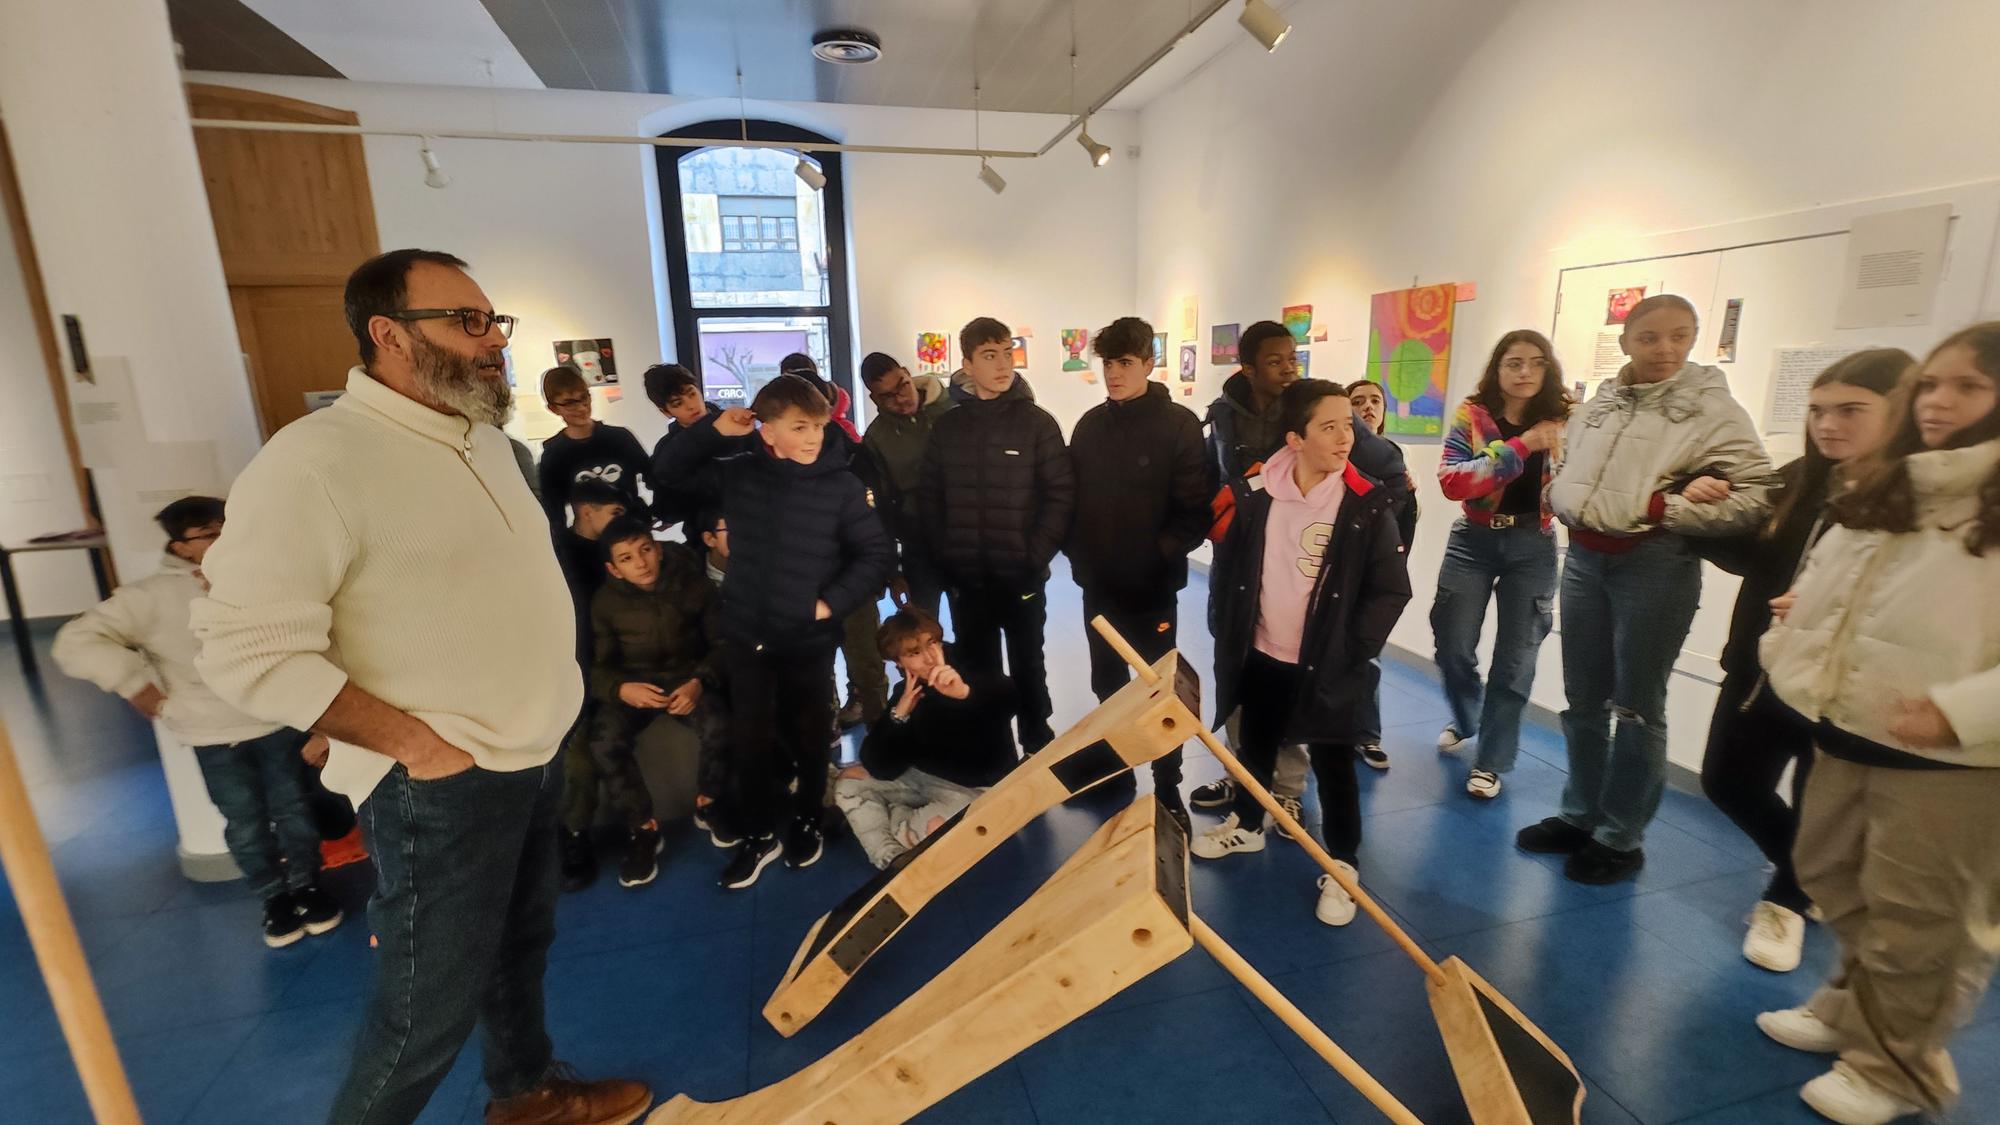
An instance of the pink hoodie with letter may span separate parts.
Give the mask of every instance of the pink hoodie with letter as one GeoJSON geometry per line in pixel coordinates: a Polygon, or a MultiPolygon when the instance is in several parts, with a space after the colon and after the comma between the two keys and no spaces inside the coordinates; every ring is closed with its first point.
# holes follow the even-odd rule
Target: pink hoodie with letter
{"type": "Polygon", "coordinates": [[[1304,494],[1293,475],[1298,456],[1287,446],[1278,450],[1265,462],[1259,479],[1272,501],[1266,523],[1258,617],[1254,637],[1254,649],[1283,663],[1298,663],[1308,603],[1337,523],[1337,513],[1347,490],[1343,472],[1330,474],[1304,494]]]}

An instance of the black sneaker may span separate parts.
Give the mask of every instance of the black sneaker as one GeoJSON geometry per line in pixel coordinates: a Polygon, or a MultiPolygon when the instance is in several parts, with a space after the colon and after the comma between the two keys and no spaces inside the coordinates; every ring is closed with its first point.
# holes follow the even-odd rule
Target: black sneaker
{"type": "Polygon", "coordinates": [[[1576,854],[1592,842],[1591,833],[1558,817],[1550,817],[1517,833],[1516,846],[1526,851],[1547,854],[1576,854]]]}
{"type": "Polygon", "coordinates": [[[743,843],[743,836],[728,826],[725,818],[713,811],[713,806],[709,806],[711,810],[705,818],[707,822],[706,828],[713,846],[719,849],[730,849],[743,843]]]}
{"type": "Polygon", "coordinates": [[[316,884],[309,885],[292,893],[296,911],[306,933],[315,936],[329,932],[342,922],[344,916],[339,904],[316,884]]]}
{"type": "Polygon", "coordinates": [[[786,864],[793,869],[802,869],[817,863],[823,852],[823,833],[817,817],[796,817],[787,832],[783,850],[786,864]]]}
{"type": "Polygon", "coordinates": [[[589,832],[572,832],[566,829],[559,829],[559,846],[562,889],[566,892],[580,891],[593,883],[597,875],[597,861],[589,832]]]}
{"type": "Polygon", "coordinates": [[[1571,855],[1565,863],[1564,876],[1575,882],[1588,885],[1610,885],[1635,877],[1644,865],[1643,849],[1636,848],[1626,851],[1616,850],[1593,840],[1584,847],[1571,855]]]}
{"type": "Polygon", "coordinates": [[[290,945],[305,937],[305,924],[298,911],[296,900],[291,892],[281,890],[268,897],[264,903],[263,920],[264,943],[269,947],[275,949],[290,945]]]}
{"type": "Polygon", "coordinates": [[[625,857],[621,862],[618,877],[620,886],[628,889],[646,885],[656,878],[658,871],[658,857],[663,848],[663,841],[655,821],[650,820],[632,831],[625,857]]]}
{"type": "Polygon", "coordinates": [[[1206,809],[1226,807],[1235,803],[1236,787],[1233,779],[1226,776],[1195,788],[1190,794],[1187,802],[1195,808],[1206,809]]]}
{"type": "Polygon", "coordinates": [[[763,870],[779,858],[781,851],[778,841],[771,837],[758,838],[752,837],[744,840],[738,845],[720,876],[719,885],[726,889],[744,889],[753,885],[763,870]]]}
{"type": "Polygon", "coordinates": [[[1358,753],[1363,763],[1376,770],[1387,771],[1390,767],[1390,759],[1379,743],[1367,743],[1358,747],[1358,753]]]}

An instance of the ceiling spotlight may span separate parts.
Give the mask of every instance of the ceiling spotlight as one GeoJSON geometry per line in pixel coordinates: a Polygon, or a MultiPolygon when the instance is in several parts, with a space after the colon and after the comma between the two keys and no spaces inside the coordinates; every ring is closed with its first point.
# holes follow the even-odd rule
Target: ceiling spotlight
{"type": "Polygon", "coordinates": [[[1103,167],[1110,161],[1112,154],[1111,148],[1094,140],[1088,133],[1088,120],[1086,117],[1078,134],[1077,141],[1090,155],[1092,166],[1103,167]]]}
{"type": "Polygon", "coordinates": [[[990,166],[986,159],[982,158],[978,178],[996,195],[1003,193],[1006,187],[1006,182],[1002,176],[990,166]]]}
{"type": "Polygon", "coordinates": [[[851,65],[873,63],[882,57],[881,40],[870,32],[855,29],[829,29],[813,35],[812,54],[823,62],[851,65]]]}
{"type": "Polygon", "coordinates": [[[1268,52],[1275,51],[1291,31],[1291,27],[1267,0],[1246,0],[1238,21],[1268,52]]]}
{"type": "Polygon", "coordinates": [[[426,171],[424,182],[429,188],[440,189],[447,187],[452,179],[442,168],[440,160],[431,147],[428,138],[423,138],[420,156],[426,171]]]}
{"type": "Polygon", "coordinates": [[[810,188],[816,191],[825,188],[828,179],[823,170],[802,154],[795,168],[795,175],[810,188]]]}

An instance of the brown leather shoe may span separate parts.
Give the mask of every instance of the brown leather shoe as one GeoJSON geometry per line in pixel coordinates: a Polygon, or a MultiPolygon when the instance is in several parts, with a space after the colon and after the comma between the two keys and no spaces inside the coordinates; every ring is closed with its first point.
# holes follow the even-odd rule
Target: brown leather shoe
{"type": "Polygon", "coordinates": [[[574,1069],[563,1063],[556,1063],[542,1084],[515,1096],[489,1102],[485,1114],[486,1125],[629,1125],[653,1105],[653,1094],[645,1084],[627,1080],[584,1081],[574,1069]]]}

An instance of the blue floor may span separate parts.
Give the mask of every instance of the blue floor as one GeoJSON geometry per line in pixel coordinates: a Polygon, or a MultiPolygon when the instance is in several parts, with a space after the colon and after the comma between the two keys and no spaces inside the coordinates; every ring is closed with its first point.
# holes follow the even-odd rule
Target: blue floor
{"type": "MultiPolygon", "coordinates": [[[[1391,772],[1363,771],[1363,880],[1435,955],[1457,954],[1497,986],[1571,1054],[1587,1080],[1586,1122],[1817,1122],[1795,1093],[1825,1062],[1772,1045],[1752,1027],[1754,1013],[1803,999],[1829,962],[1831,941],[1815,928],[1798,973],[1771,976],[1740,959],[1741,920],[1764,883],[1760,856],[1701,798],[1670,791],[1636,883],[1593,889],[1566,882],[1557,861],[1516,852],[1512,831],[1553,812],[1563,783],[1560,736],[1534,727],[1501,799],[1478,805],[1462,794],[1463,764],[1432,748],[1446,708],[1422,673],[1391,665],[1382,690],[1391,772]]],[[[193,885],[179,876],[165,786],[145,729],[116,701],[53,673],[24,683],[7,642],[0,640],[0,699],[144,1115],[152,1125],[321,1121],[342,1072],[368,974],[365,869],[335,872],[333,886],[355,917],[333,933],[275,953],[261,946],[258,905],[234,885],[193,885]]],[[[773,867],[750,893],[725,894],[712,884],[722,856],[684,826],[671,828],[660,880],[634,893],[608,880],[563,900],[547,982],[548,1018],[560,1054],[591,1074],[642,1077],[664,1096],[726,1099],[783,1078],[837,1046],[909,994],[1019,904],[1102,821],[1108,809],[1064,806],[1019,835],[926,910],[817,1021],[791,1041],[774,1034],[758,1012],[809,923],[871,873],[850,838],[804,873],[773,867]]],[[[1361,1098],[1198,949],[929,1110],[924,1122],[1377,1121],[1361,1098]]],[[[1365,917],[1337,932],[1313,920],[1315,870],[1300,850],[1275,839],[1264,853],[1194,866],[1194,909],[1428,1123],[1467,1121],[1416,970],[1365,917]]],[[[90,1119],[10,895],[0,906],[0,1121],[56,1125],[90,1119]]],[[[2000,1121],[2000,1002],[1990,997],[1954,1047],[1967,1095],[1953,1122],[2000,1121]]],[[[1061,724],[1090,707],[1077,592],[1061,577],[1051,586],[1050,678],[1061,724]]],[[[422,1120],[478,1122],[484,1102],[475,1045],[469,1045],[422,1120]]],[[[1188,656],[1207,675],[1200,577],[1182,601],[1188,656]]],[[[1190,786],[1221,773],[1212,757],[1190,751],[1190,786]]]]}

